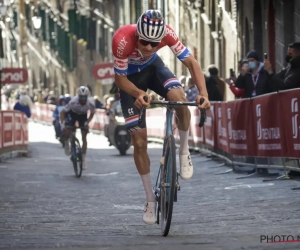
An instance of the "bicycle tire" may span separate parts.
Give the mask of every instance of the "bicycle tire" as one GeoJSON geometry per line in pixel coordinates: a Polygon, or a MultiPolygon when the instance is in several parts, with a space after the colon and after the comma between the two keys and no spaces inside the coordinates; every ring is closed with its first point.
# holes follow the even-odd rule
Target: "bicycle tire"
{"type": "Polygon", "coordinates": [[[72,145],[72,158],[73,166],[75,174],[76,177],[80,178],[82,174],[82,155],[81,148],[79,140],[75,137],[73,140],[72,145]],[[73,150],[75,150],[75,153],[74,152],[73,150]],[[75,155],[75,159],[74,156],[74,154],[75,155]]]}
{"type": "Polygon", "coordinates": [[[168,135],[165,140],[164,164],[160,174],[160,183],[169,183],[168,187],[161,186],[160,189],[161,190],[160,194],[161,202],[160,200],[161,223],[161,230],[162,236],[167,236],[169,232],[171,224],[173,208],[174,200],[176,185],[176,177],[177,173],[176,164],[176,155],[175,140],[173,135],[168,135]]]}

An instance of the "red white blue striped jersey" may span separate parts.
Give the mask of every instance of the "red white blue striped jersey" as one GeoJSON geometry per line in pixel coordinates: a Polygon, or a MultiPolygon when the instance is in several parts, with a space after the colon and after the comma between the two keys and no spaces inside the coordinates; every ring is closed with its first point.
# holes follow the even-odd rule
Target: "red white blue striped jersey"
{"type": "MultiPolygon", "coordinates": [[[[145,58],[140,54],[137,47],[136,30],[137,28],[135,23],[131,25],[126,25],[119,28],[115,33],[112,42],[112,48],[114,59],[114,68],[115,74],[120,75],[128,75],[136,73],[140,71],[146,67],[153,62],[158,55],[155,52],[152,56],[145,58]]],[[[158,46],[157,51],[165,46],[169,46],[172,51],[177,57],[179,60],[183,61],[190,56],[190,52],[181,42],[178,38],[174,31],[170,26],[166,25],[166,33],[164,37],[158,46]]]]}

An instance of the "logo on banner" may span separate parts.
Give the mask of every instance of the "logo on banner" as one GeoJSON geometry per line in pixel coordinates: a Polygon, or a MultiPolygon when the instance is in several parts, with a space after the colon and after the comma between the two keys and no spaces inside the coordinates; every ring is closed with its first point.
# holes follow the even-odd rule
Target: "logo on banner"
{"type": "Polygon", "coordinates": [[[231,114],[231,110],[229,107],[227,110],[228,127],[228,133],[229,139],[232,139],[232,127],[231,114]]]}
{"type": "Polygon", "coordinates": [[[256,115],[258,119],[257,122],[257,137],[260,141],[262,139],[266,140],[275,139],[280,139],[280,129],[279,127],[269,128],[262,128],[261,115],[261,104],[257,104],[256,107],[256,115]]]}
{"type": "Polygon", "coordinates": [[[292,123],[293,139],[298,138],[298,130],[300,129],[300,125],[298,129],[298,100],[297,98],[293,98],[291,101],[291,110],[294,115],[292,117],[292,123]]]}
{"type": "Polygon", "coordinates": [[[257,105],[256,106],[256,114],[257,118],[260,118],[257,121],[257,138],[260,140],[262,138],[262,134],[261,121],[261,105],[259,104],[257,105]]]}
{"type": "Polygon", "coordinates": [[[218,132],[219,136],[226,137],[227,137],[227,135],[226,128],[223,128],[222,125],[222,108],[218,108],[218,132]]]}
{"type": "Polygon", "coordinates": [[[95,79],[99,80],[110,79],[114,79],[114,64],[112,63],[104,63],[102,64],[98,64],[93,67],[93,75],[95,79]]]}

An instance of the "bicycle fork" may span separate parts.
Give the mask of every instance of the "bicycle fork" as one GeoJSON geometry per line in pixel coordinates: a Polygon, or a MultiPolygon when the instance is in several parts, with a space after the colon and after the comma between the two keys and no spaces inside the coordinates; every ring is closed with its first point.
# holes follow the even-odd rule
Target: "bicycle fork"
{"type": "MultiPolygon", "coordinates": [[[[170,183],[165,183],[159,182],[159,179],[161,172],[162,174],[161,170],[163,169],[164,165],[164,157],[162,157],[160,163],[160,169],[159,173],[160,173],[157,177],[156,183],[159,183],[159,185],[156,184],[156,185],[153,190],[156,198],[156,201],[159,202],[160,196],[161,187],[162,188],[170,187],[170,183]]],[[[180,191],[179,177],[179,173],[177,171],[176,175],[175,192],[174,198],[174,202],[177,202],[177,191],[180,191]]]]}

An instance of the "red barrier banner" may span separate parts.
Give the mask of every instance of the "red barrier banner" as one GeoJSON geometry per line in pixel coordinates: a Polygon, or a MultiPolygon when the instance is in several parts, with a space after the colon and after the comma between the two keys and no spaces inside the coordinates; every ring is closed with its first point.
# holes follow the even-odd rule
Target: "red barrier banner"
{"type": "Polygon", "coordinates": [[[190,107],[191,116],[191,120],[189,132],[189,144],[193,147],[197,147],[201,146],[198,144],[203,144],[204,140],[204,135],[203,128],[201,128],[199,127],[200,117],[200,112],[198,108],[194,107],[190,107]]]}
{"type": "MultiPolygon", "coordinates": [[[[146,117],[147,133],[149,137],[153,137],[161,139],[164,139],[165,135],[166,121],[166,108],[155,108],[151,109],[147,109],[146,112],[146,117]]],[[[178,140],[179,138],[177,129],[175,129],[174,132],[174,138],[178,140]]],[[[176,128],[175,117],[173,120],[173,128],[176,128]]]]}
{"type": "Polygon", "coordinates": [[[5,112],[3,113],[2,114],[3,133],[3,142],[2,144],[3,148],[14,146],[14,134],[13,136],[14,128],[14,124],[13,126],[14,120],[14,113],[12,112],[5,112]]]}
{"type": "Polygon", "coordinates": [[[284,91],[279,93],[279,102],[282,108],[282,112],[280,112],[281,119],[283,120],[284,132],[287,150],[286,157],[299,158],[300,154],[300,111],[299,107],[300,97],[300,88],[292,91],[284,91]]]}
{"type": "Polygon", "coordinates": [[[3,119],[2,118],[3,112],[0,111],[0,151],[3,147],[3,138],[2,140],[3,136],[3,127],[4,123],[2,123],[3,119]]]}
{"type": "Polygon", "coordinates": [[[252,113],[251,109],[252,107],[250,99],[241,99],[235,101],[227,102],[226,109],[227,118],[228,126],[228,133],[229,153],[233,155],[250,156],[255,156],[256,152],[255,151],[255,146],[253,138],[256,136],[253,133],[254,129],[252,121],[252,116],[251,118],[252,113]]]}
{"type": "Polygon", "coordinates": [[[212,102],[211,101],[211,105],[210,109],[206,110],[206,121],[204,124],[203,129],[204,137],[204,141],[205,145],[210,146],[208,147],[214,148],[216,147],[215,138],[215,113],[214,111],[216,103],[212,102]]]}
{"type": "Polygon", "coordinates": [[[256,97],[251,100],[252,104],[252,114],[254,130],[256,133],[256,156],[263,157],[281,157],[285,155],[286,151],[284,133],[282,112],[281,111],[281,104],[277,93],[270,94],[256,97]]]}
{"type": "Polygon", "coordinates": [[[25,114],[23,114],[22,118],[22,122],[23,138],[23,143],[24,145],[28,145],[28,120],[25,114]]]}
{"type": "MultiPolygon", "coordinates": [[[[201,146],[199,144],[203,143],[204,139],[204,137],[203,128],[199,128],[200,116],[200,112],[198,108],[194,107],[189,107],[189,109],[191,113],[191,120],[189,130],[188,140],[190,148],[191,147],[197,147],[201,146]]],[[[177,129],[174,130],[173,133],[175,139],[178,143],[180,141],[179,132],[177,126],[178,126],[178,120],[175,113],[174,117],[173,118],[173,128],[177,128],[177,129]]],[[[162,132],[165,133],[165,131],[162,132]]]]}
{"type": "Polygon", "coordinates": [[[225,102],[219,102],[215,104],[215,113],[216,121],[215,119],[216,129],[216,138],[215,143],[216,141],[216,147],[224,151],[225,152],[229,153],[228,137],[227,133],[228,129],[227,118],[227,112],[226,107],[227,103],[225,102]]]}
{"type": "Polygon", "coordinates": [[[22,121],[23,113],[19,112],[14,112],[14,145],[23,145],[23,134],[22,121]]]}

